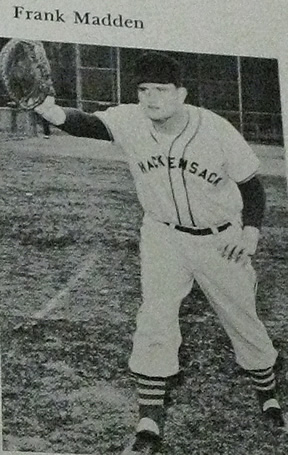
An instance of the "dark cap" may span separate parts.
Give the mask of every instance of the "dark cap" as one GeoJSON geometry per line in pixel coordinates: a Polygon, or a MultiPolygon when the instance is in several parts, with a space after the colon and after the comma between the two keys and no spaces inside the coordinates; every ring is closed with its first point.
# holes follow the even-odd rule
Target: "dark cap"
{"type": "Polygon", "coordinates": [[[173,58],[167,55],[156,52],[147,52],[137,59],[134,65],[133,72],[134,78],[134,82],[138,85],[142,83],[152,83],[167,84],[171,83],[178,87],[182,86],[182,71],[179,62],[173,58]]]}

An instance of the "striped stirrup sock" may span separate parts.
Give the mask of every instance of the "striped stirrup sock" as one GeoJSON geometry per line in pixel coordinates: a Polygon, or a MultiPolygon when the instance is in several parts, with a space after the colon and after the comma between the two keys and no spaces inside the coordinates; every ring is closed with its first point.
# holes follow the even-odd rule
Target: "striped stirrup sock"
{"type": "Polygon", "coordinates": [[[150,406],[164,406],[164,401],[166,389],[166,379],[164,378],[147,377],[138,375],[137,378],[137,389],[139,398],[138,399],[139,405],[150,406]]]}
{"type": "Polygon", "coordinates": [[[164,402],[167,382],[166,378],[150,377],[140,375],[136,375],[138,398],[139,409],[139,413],[140,421],[149,421],[144,419],[151,419],[157,424],[160,435],[163,430],[165,419],[165,414],[164,402]]]}
{"type": "Polygon", "coordinates": [[[262,410],[265,410],[265,403],[269,400],[276,400],[276,380],[274,371],[273,367],[269,367],[269,368],[261,370],[250,370],[250,374],[251,380],[258,397],[262,410]]]}

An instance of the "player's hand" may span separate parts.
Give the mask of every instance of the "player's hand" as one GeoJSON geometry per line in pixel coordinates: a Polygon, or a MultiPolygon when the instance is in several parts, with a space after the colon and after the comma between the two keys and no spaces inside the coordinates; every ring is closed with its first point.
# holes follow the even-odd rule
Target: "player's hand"
{"type": "Polygon", "coordinates": [[[49,122],[57,126],[62,125],[65,121],[66,117],[65,113],[61,107],[55,104],[55,97],[53,96],[47,96],[42,104],[34,108],[35,111],[49,122]]]}
{"type": "Polygon", "coordinates": [[[41,115],[43,115],[47,109],[51,109],[55,104],[55,97],[53,96],[47,96],[43,102],[41,104],[34,108],[35,111],[41,115]]]}
{"type": "Polygon", "coordinates": [[[242,265],[246,265],[250,261],[251,257],[255,254],[257,248],[259,237],[259,230],[252,226],[245,226],[242,232],[242,235],[238,242],[232,242],[228,244],[223,248],[221,252],[223,257],[230,261],[233,261],[242,265]]]}

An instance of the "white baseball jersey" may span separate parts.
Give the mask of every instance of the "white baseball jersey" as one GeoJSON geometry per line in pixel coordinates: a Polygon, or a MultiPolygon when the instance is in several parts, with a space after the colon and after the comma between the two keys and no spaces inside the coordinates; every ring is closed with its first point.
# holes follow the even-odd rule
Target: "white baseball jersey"
{"type": "Polygon", "coordinates": [[[105,124],[110,131],[116,144],[120,146],[125,153],[136,185],[139,200],[145,212],[155,220],[201,228],[220,225],[239,218],[243,207],[241,195],[236,184],[249,179],[257,172],[259,161],[250,147],[240,134],[228,121],[206,109],[188,105],[184,105],[188,112],[188,120],[182,131],[176,136],[158,133],[153,126],[152,121],[145,116],[140,105],[128,104],[107,109],[105,112],[95,113],[105,124]]]}

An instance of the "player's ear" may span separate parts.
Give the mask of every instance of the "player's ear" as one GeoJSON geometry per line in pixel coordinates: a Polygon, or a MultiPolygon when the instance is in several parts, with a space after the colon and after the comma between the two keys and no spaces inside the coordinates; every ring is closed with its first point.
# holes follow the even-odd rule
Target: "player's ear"
{"type": "Polygon", "coordinates": [[[179,96],[179,100],[183,103],[184,103],[188,93],[186,88],[184,87],[179,87],[178,90],[179,96]]]}

